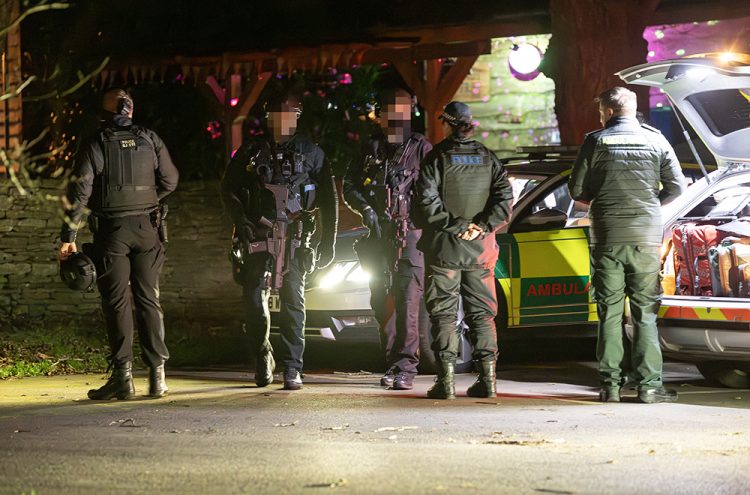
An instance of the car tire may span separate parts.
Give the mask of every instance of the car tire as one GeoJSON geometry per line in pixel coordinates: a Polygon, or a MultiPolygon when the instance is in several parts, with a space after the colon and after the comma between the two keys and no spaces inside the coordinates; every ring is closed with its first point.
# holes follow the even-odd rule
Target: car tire
{"type": "Polygon", "coordinates": [[[706,361],[697,363],[696,366],[703,376],[712,384],[730,388],[741,389],[750,388],[750,365],[747,363],[739,363],[728,361],[706,361]]]}
{"type": "MultiPolygon", "coordinates": [[[[432,343],[431,326],[430,319],[423,300],[420,306],[419,329],[420,338],[419,345],[420,356],[419,371],[422,374],[435,374],[437,370],[437,364],[435,355],[431,348],[432,343]]],[[[455,373],[470,373],[473,369],[473,362],[471,359],[473,346],[472,346],[465,329],[462,316],[462,310],[459,309],[460,323],[462,327],[460,330],[459,355],[455,367],[455,373]]]]}

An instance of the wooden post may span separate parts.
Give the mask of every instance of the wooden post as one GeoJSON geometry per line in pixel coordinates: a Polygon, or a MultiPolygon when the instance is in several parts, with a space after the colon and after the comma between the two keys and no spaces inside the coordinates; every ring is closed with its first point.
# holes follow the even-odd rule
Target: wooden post
{"type": "MultiPolygon", "coordinates": [[[[555,81],[555,105],[562,145],[577,145],[581,143],[586,133],[600,128],[597,109],[593,101],[598,94],[612,87],[625,85],[614,73],[624,68],[646,62],[647,43],[643,38],[643,32],[660,0],[550,0],[550,10],[552,25],[552,36],[545,58],[543,72],[555,81]]],[[[648,87],[631,87],[639,96],[639,109],[647,115],[648,109],[648,87]]]]}
{"type": "MultiPolygon", "coordinates": [[[[14,91],[21,83],[21,62],[20,27],[15,27],[6,34],[0,41],[1,60],[0,75],[0,94],[4,95],[14,91]]],[[[3,100],[0,104],[0,147],[9,150],[19,146],[22,140],[22,98],[20,94],[3,100]]],[[[0,0],[0,27],[7,27],[20,16],[19,0],[0,0]]]]}
{"type": "Polygon", "coordinates": [[[254,81],[242,88],[242,76],[238,74],[231,74],[228,79],[228,88],[223,88],[213,76],[207,76],[206,82],[222,109],[222,122],[224,130],[226,154],[228,160],[234,151],[242,145],[243,138],[242,133],[242,125],[252,107],[258,100],[262,91],[272,76],[272,72],[261,72],[254,81]]]}
{"type": "Polygon", "coordinates": [[[394,60],[394,65],[405,81],[416,95],[425,111],[425,119],[427,131],[427,136],[431,142],[436,143],[444,138],[442,129],[437,120],[445,105],[449,103],[477,60],[478,54],[464,57],[457,57],[454,64],[444,71],[444,59],[430,59],[419,62],[402,60],[394,60]]]}

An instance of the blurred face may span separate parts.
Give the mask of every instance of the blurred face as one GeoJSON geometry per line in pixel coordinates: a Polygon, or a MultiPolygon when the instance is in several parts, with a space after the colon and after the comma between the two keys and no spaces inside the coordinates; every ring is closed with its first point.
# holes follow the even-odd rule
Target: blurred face
{"type": "Polygon", "coordinates": [[[408,138],[411,133],[411,98],[406,95],[397,94],[393,100],[387,102],[383,107],[380,119],[380,125],[388,141],[393,144],[402,143],[408,138]]]}
{"type": "Polygon", "coordinates": [[[278,142],[283,142],[287,140],[295,134],[297,127],[297,118],[296,111],[287,105],[285,103],[281,108],[268,113],[268,127],[274,138],[278,142]]]}
{"type": "Polygon", "coordinates": [[[605,107],[600,104],[599,107],[600,122],[603,127],[605,126],[607,121],[614,115],[614,111],[610,108],[605,107]]]}

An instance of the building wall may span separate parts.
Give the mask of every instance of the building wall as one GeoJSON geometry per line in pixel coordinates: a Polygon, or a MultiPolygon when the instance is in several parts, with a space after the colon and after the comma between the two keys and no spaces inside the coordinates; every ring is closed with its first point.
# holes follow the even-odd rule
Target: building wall
{"type": "MultiPolygon", "coordinates": [[[[161,279],[161,294],[168,334],[187,338],[226,334],[237,335],[241,320],[240,287],[233,282],[228,254],[231,225],[223,215],[218,181],[181,183],[179,188],[168,200],[170,208],[168,218],[169,234],[168,257],[161,279]]],[[[7,180],[0,184],[0,324],[5,325],[14,320],[37,319],[44,321],[64,321],[71,318],[100,319],[98,292],[83,294],[68,290],[59,279],[56,251],[61,223],[59,202],[53,199],[60,194],[61,180],[45,180],[33,196],[53,198],[42,202],[23,196],[7,180]]],[[[78,243],[91,242],[91,234],[84,226],[79,233],[78,243]]]]}
{"type": "Polygon", "coordinates": [[[514,44],[527,42],[536,45],[544,54],[549,43],[550,35],[538,35],[507,38],[497,38],[492,40],[492,53],[480,56],[455,98],[467,102],[471,108],[477,127],[475,137],[501,156],[514,155],[516,147],[557,144],[560,142],[556,116],[554,112],[555,94],[554,82],[543,74],[530,81],[521,81],[513,76],[508,65],[508,56],[514,44]]]}

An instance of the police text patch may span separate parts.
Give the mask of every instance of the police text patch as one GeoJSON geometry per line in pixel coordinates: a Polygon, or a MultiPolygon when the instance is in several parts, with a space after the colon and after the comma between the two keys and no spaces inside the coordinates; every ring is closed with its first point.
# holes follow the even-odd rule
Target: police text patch
{"type": "Polygon", "coordinates": [[[612,136],[605,136],[601,138],[601,144],[609,146],[616,146],[620,145],[625,146],[645,146],[649,143],[645,137],[637,135],[614,135],[612,136]]]}
{"type": "Polygon", "coordinates": [[[480,165],[484,164],[484,157],[481,155],[451,155],[451,164],[456,165],[480,165]]]}
{"type": "Polygon", "coordinates": [[[120,143],[121,148],[134,148],[136,147],[136,143],[134,139],[124,139],[126,140],[121,140],[120,143]]]}

